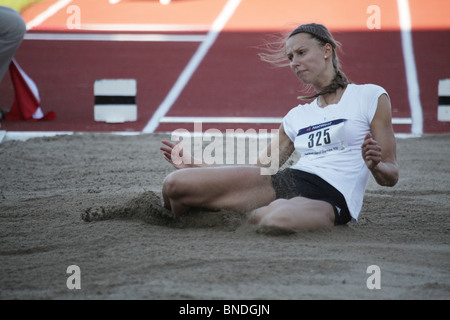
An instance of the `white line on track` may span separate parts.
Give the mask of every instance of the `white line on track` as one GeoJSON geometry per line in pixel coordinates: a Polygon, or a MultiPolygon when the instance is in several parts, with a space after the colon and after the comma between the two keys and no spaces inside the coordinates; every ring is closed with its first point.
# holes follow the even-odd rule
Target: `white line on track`
{"type": "Polygon", "coordinates": [[[206,39],[206,35],[195,35],[161,34],[138,34],[116,33],[112,34],[108,33],[100,33],[96,34],[90,33],[43,33],[32,32],[25,34],[24,40],[46,40],[69,41],[128,41],[173,42],[201,42],[206,39]]]}
{"type": "MultiPolygon", "coordinates": [[[[265,124],[272,123],[281,123],[283,118],[277,117],[163,117],[160,119],[160,123],[223,123],[248,123],[246,124],[255,123],[265,124]]],[[[412,118],[392,118],[392,124],[412,124],[412,118]]]]}
{"type": "Polygon", "coordinates": [[[412,123],[411,130],[412,134],[423,134],[423,121],[422,108],[420,98],[420,90],[418,82],[417,74],[411,30],[411,23],[409,3],[408,0],[397,0],[399,14],[402,44],[408,90],[408,94],[411,112],[412,123]]]}
{"type": "Polygon", "coordinates": [[[241,0],[228,0],[221,12],[212,25],[210,30],[207,35],[205,41],[203,41],[173,86],[164,100],[160,105],[150,120],[144,128],[142,132],[145,133],[150,133],[155,131],[159,124],[160,119],[165,116],[179,96],[211,47],[213,45],[219,34],[240,4],[241,0]]]}
{"type": "Polygon", "coordinates": [[[193,25],[179,24],[81,24],[79,29],[86,31],[124,31],[147,32],[205,32],[209,31],[210,25],[199,25],[191,24],[193,25]]]}
{"type": "Polygon", "coordinates": [[[281,123],[282,118],[278,117],[164,117],[160,119],[160,123],[223,123],[227,124],[238,123],[265,123],[263,124],[272,123],[281,123]]]}
{"type": "Polygon", "coordinates": [[[59,0],[59,1],[49,7],[43,12],[37,16],[28,23],[26,25],[26,29],[29,30],[39,25],[49,18],[55,14],[60,10],[66,6],[74,0],[59,0]]]}

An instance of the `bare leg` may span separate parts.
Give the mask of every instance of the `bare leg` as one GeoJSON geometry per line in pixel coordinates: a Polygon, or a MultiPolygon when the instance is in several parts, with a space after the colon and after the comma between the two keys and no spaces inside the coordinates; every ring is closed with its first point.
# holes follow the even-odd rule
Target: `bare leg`
{"type": "Polygon", "coordinates": [[[179,214],[185,213],[190,207],[200,207],[212,210],[225,209],[245,213],[260,207],[265,206],[275,199],[275,192],[271,183],[271,177],[267,175],[261,175],[259,167],[245,166],[230,167],[210,167],[204,168],[182,169],[174,172],[167,176],[164,182],[162,191],[165,207],[172,210],[172,212],[179,214]]]}
{"type": "Polygon", "coordinates": [[[279,199],[274,201],[268,205],[254,210],[249,216],[249,223],[264,227],[272,227],[295,231],[317,230],[324,229],[331,229],[334,225],[334,211],[332,206],[328,202],[317,200],[313,200],[302,197],[296,197],[288,200],[284,199],[279,199]]]}

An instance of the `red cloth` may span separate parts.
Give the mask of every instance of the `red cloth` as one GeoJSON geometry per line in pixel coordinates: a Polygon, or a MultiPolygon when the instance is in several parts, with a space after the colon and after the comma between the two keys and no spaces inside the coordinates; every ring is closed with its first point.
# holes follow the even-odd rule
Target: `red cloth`
{"type": "Polygon", "coordinates": [[[9,69],[13,86],[15,92],[13,105],[10,110],[6,115],[6,120],[25,120],[29,121],[46,120],[52,120],[56,118],[56,113],[52,111],[44,114],[40,106],[40,99],[38,89],[33,80],[25,73],[14,59],[10,63],[9,69]]]}

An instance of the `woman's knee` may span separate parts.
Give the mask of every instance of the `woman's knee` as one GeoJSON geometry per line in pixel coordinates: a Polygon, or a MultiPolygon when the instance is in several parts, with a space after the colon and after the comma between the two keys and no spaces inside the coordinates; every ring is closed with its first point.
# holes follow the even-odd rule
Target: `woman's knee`
{"type": "Polygon", "coordinates": [[[163,194],[172,199],[176,199],[181,197],[187,193],[188,187],[183,178],[182,177],[183,175],[181,171],[176,171],[171,173],[164,179],[163,184],[162,190],[163,194]]]}
{"type": "Polygon", "coordinates": [[[310,230],[324,230],[331,229],[334,225],[334,215],[327,206],[321,204],[317,206],[316,204],[307,206],[300,208],[287,200],[272,204],[272,209],[268,212],[260,219],[259,224],[261,226],[278,228],[297,231],[310,230]]]}

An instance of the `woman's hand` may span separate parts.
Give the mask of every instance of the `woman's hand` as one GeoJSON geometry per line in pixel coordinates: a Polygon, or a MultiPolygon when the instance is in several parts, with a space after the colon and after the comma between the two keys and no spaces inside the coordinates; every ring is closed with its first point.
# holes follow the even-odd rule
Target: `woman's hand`
{"type": "Polygon", "coordinates": [[[175,144],[169,141],[163,140],[161,142],[168,147],[160,147],[160,150],[163,151],[164,158],[170,163],[177,169],[189,168],[194,167],[194,159],[189,153],[185,153],[181,144],[178,140],[175,144]]]}
{"type": "Polygon", "coordinates": [[[365,137],[363,143],[361,147],[362,151],[362,156],[369,170],[372,170],[381,162],[382,158],[382,150],[377,141],[373,139],[372,140],[372,136],[369,132],[365,137]]]}

